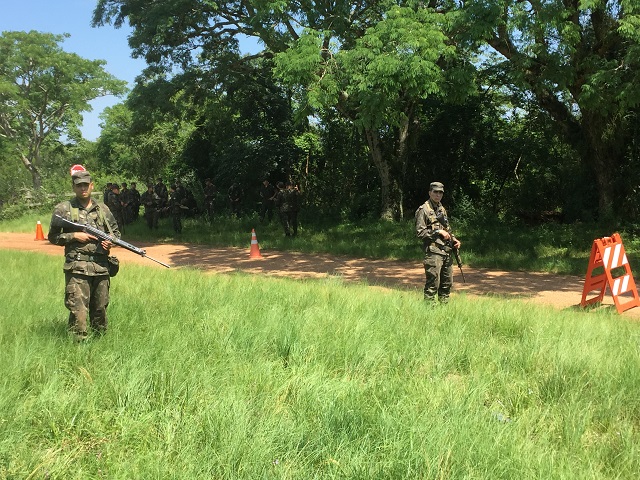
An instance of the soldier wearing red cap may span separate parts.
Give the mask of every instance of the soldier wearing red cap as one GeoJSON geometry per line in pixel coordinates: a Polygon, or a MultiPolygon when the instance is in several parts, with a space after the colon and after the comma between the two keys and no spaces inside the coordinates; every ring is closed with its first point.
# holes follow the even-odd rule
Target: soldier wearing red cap
{"type": "Polygon", "coordinates": [[[91,196],[94,186],[89,172],[84,171],[72,171],[72,184],[75,197],[69,201],[60,202],[55,208],[50,225],[48,238],[51,243],[65,247],[65,263],[63,269],[65,273],[65,305],[69,312],[69,328],[79,342],[85,340],[88,334],[87,321],[98,334],[107,330],[107,317],[106,310],[109,303],[109,294],[110,282],[108,258],[112,244],[107,241],[101,241],[86,232],[70,231],[61,227],[56,215],[71,221],[92,226],[120,238],[120,233],[116,220],[107,206],[92,200],[91,196]]]}

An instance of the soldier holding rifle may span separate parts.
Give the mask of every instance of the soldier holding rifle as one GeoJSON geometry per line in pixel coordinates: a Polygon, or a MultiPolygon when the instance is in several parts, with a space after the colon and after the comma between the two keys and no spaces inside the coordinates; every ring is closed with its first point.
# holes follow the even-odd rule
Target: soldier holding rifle
{"type": "Polygon", "coordinates": [[[92,200],[91,195],[94,185],[88,170],[72,172],[72,186],[76,198],[59,203],[55,208],[50,227],[48,238],[51,243],[65,247],[65,263],[63,269],[65,276],[65,305],[69,312],[69,329],[74,334],[77,341],[84,341],[87,337],[87,319],[96,333],[104,333],[107,328],[107,307],[109,303],[109,295],[110,283],[108,258],[113,243],[107,240],[101,240],[85,231],[75,231],[65,228],[59,217],[91,226],[103,231],[109,231],[112,237],[117,238],[121,236],[116,220],[107,206],[92,200]]]}
{"type": "Polygon", "coordinates": [[[415,215],[417,236],[423,240],[423,246],[425,253],[423,264],[425,269],[426,279],[424,290],[424,300],[435,301],[437,296],[438,301],[447,304],[453,281],[453,257],[461,245],[460,241],[452,234],[446,210],[441,202],[444,192],[444,185],[439,182],[431,182],[429,192],[429,199],[421,206],[417,210],[415,215]]]}

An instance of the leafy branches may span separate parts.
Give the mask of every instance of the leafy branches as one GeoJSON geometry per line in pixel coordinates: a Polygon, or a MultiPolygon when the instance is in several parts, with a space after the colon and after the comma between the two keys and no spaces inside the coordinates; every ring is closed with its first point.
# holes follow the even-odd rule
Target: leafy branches
{"type": "Polygon", "coordinates": [[[103,69],[105,62],[100,60],[93,61],[84,59],[75,54],[64,52],[59,44],[66,36],[32,31],[28,32],[4,32],[0,37],[0,135],[10,142],[26,169],[31,173],[34,188],[39,188],[41,184],[40,174],[41,150],[46,141],[56,139],[63,134],[73,138],[82,122],[81,112],[90,110],[89,100],[111,94],[119,95],[125,92],[125,82],[117,80],[103,69]]]}

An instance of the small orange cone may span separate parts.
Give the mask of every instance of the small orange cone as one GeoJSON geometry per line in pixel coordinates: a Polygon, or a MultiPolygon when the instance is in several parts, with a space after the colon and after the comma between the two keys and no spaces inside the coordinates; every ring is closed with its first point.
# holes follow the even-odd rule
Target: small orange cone
{"type": "Polygon", "coordinates": [[[250,258],[256,258],[260,259],[265,258],[261,255],[260,251],[255,231],[255,229],[252,229],[251,244],[250,254],[250,258]]]}
{"type": "Polygon", "coordinates": [[[34,240],[38,241],[39,240],[45,240],[45,238],[43,232],[42,226],[40,221],[37,221],[36,230],[36,237],[34,240]]]}

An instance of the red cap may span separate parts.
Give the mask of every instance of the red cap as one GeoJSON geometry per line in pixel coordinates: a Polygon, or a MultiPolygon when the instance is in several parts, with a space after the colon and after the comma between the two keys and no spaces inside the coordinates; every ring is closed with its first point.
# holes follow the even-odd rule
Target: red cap
{"type": "Polygon", "coordinates": [[[72,176],[77,173],[82,171],[86,171],[85,167],[81,165],[77,164],[76,164],[72,166],[70,170],[70,175],[72,176]]]}

